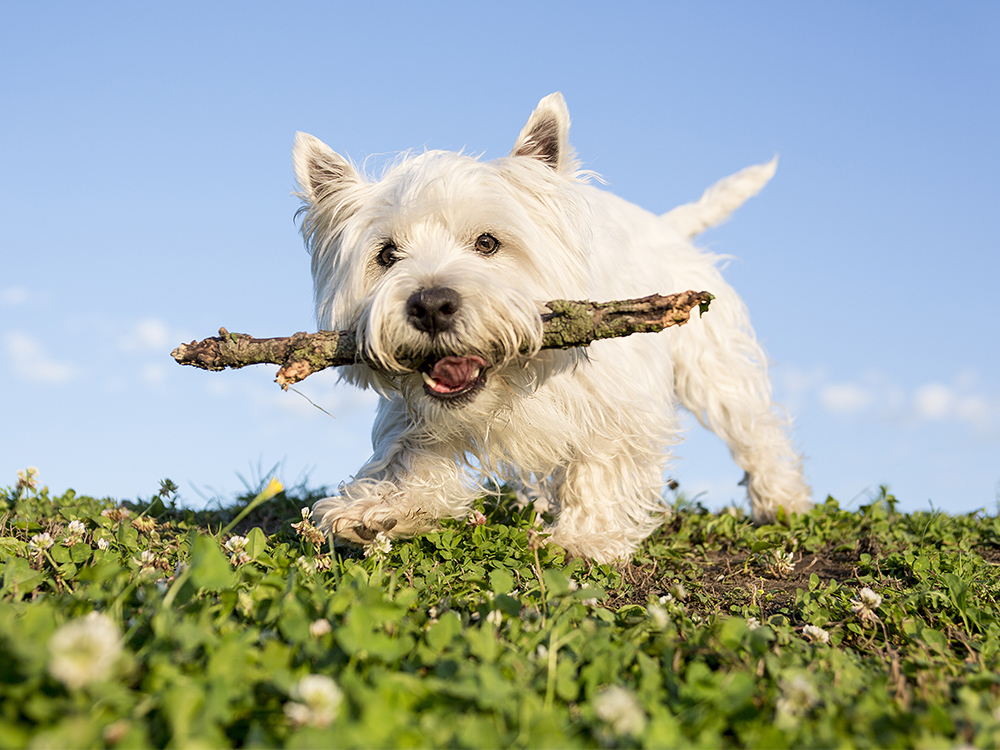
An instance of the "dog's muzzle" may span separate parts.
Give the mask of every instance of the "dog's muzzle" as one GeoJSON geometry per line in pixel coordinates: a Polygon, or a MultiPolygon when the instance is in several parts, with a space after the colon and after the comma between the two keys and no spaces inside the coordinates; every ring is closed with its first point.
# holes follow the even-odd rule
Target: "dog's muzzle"
{"type": "MultiPolygon", "coordinates": [[[[453,354],[449,353],[428,358],[418,369],[423,379],[425,392],[433,398],[454,403],[460,403],[480,389],[484,384],[490,363],[481,356],[470,354],[453,354]]],[[[437,339],[454,328],[462,305],[461,297],[456,291],[448,287],[432,287],[415,292],[407,299],[405,311],[410,325],[433,339],[437,339]]]]}

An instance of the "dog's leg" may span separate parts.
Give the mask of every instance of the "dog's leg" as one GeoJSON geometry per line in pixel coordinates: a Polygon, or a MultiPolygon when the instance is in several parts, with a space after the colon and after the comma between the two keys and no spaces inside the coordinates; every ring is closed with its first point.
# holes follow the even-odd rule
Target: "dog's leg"
{"type": "Polygon", "coordinates": [[[380,409],[373,436],[376,452],[351,481],[342,485],[337,495],[319,501],[312,507],[313,517],[321,531],[357,543],[369,543],[381,532],[390,538],[409,537],[432,530],[439,519],[464,516],[480,492],[470,480],[453,446],[424,439],[408,420],[404,406],[399,402],[384,401],[380,409]]]}
{"type": "Polygon", "coordinates": [[[753,520],[758,523],[773,522],[780,507],[787,512],[803,512],[810,507],[810,490],[803,477],[801,458],[793,447],[788,432],[789,420],[778,413],[772,401],[765,354],[756,340],[744,304],[718,274],[709,287],[716,296],[709,311],[697,323],[675,332],[673,344],[675,387],[681,402],[703,424],[725,440],[736,462],[745,472],[753,520]]]}
{"type": "Polygon", "coordinates": [[[571,553],[602,563],[628,558],[645,538],[662,523],[669,510],[658,495],[662,485],[662,461],[642,467],[623,458],[610,462],[577,461],[567,467],[558,493],[561,510],[556,525],[552,531],[551,541],[571,553]]]}
{"type": "Polygon", "coordinates": [[[555,477],[556,493],[560,510],[557,523],[552,530],[551,541],[571,553],[602,563],[628,558],[642,541],[663,522],[669,511],[661,497],[663,481],[662,474],[666,458],[663,447],[632,438],[593,436],[583,451],[555,477]]]}

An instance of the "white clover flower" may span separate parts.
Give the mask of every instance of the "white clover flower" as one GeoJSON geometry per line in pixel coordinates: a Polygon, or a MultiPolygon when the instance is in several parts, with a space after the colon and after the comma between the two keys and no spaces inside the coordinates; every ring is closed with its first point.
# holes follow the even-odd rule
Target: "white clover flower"
{"type": "Polygon", "coordinates": [[[317,569],[316,565],[314,561],[304,556],[299,556],[296,561],[297,567],[304,573],[311,575],[316,573],[317,569]]]}
{"type": "Polygon", "coordinates": [[[94,611],[87,615],[64,625],[53,634],[48,644],[50,654],[49,673],[71,689],[78,689],[93,682],[105,679],[109,676],[122,650],[122,640],[119,628],[108,616],[94,611]]]}
{"type": "Polygon", "coordinates": [[[62,543],[65,546],[69,547],[74,545],[81,541],[86,531],[86,527],[80,520],[73,520],[68,525],[62,543]]]}
{"type": "Polygon", "coordinates": [[[343,693],[332,679],[323,675],[310,674],[304,677],[291,689],[291,696],[296,700],[285,703],[284,712],[294,726],[307,725],[320,728],[326,727],[334,721],[343,698],[343,693]]]}
{"type": "Polygon", "coordinates": [[[241,565],[251,561],[245,550],[248,540],[246,536],[233,535],[227,540],[223,546],[224,550],[230,553],[230,561],[235,566],[241,565]]]}
{"type": "Polygon", "coordinates": [[[882,597],[878,594],[868,587],[863,587],[859,592],[860,601],[872,609],[876,609],[882,604],[882,597]]]}
{"type": "Polygon", "coordinates": [[[626,735],[639,736],[643,731],[648,721],[647,716],[636,696],[629,690],[620,686],[611,686],[601,691],[594,699],[593,704],[595,712],[601,720],[611,725],[612,731],[618,735],[626,735]]]}
{"type": "Polygon", "coordinates": [[[466,520],[466,525],[478,526],[485,525],[487,521],[486,517],[480,510],[473,510],[466,520]]]}
{"type": "Polygon", "coordinates": [[[791,574],[795,570],[794,553],[776,549],[773,552],[774,559],[770,565],[771,572],[780,577],[784,577],[791,574]]]}
{"type": "Polygon", "coordinates": [[[501,626],[503,617],[502,612],[498,609],[494,609],[486,616],[486,621],[491,624],[498,629],[501,626]]]}
{"type": "Polygon", "coordinates": [[[867,586],[859,591],[858,599],[851,599],[852,611],[856,613],[864,623],[873,625],[881,620],[874,611],[882,604],[882,597],[867,586]]]}
{"type": "Polygon", "coordinates": [[[18,489],[26,489],[33,490],[37,489],[37,478],[39,471],[37,467],[30,466],[25,470],[17,470],[17,485],[18,489]]]}
{"type": "Polygon", "coordinates": [[[144,571],[155,567],[157,562],[157,555],[151,550],[146,549],[141,552],[138,559],[133,558],[133,562],[141,566],[144,571]]]}
{"type": "Polygon", "coordinates": [[[667,611],[664,607],[654,604],[650,604],[646,610],[654,627],[659,630],[663,630],[670,624],[670,617],[667,611]]]}
{"type": "Polygon", "coordinates": [[[830,636],[829,632],[819,627],[811,625],[806,625],[803,629],[803,634],[813,643],[829,644],[830,640],[830,636]]]}
{"type": "Polygon", "coordinates": [[[388,553],[392,549],[391,541],[387,535],[383,532],[378,532],[372,542],[365,547],[364,556],[368,557],[374,554],[382,556],[388,553]]]}
{"type": "Polygon", "coordinates": [[[101,511],[101,516],[106,517],[117,523],[122,521],[130,517],[131,513],[127,508],[121,507],[116,507],[114,508],[107,508],[101,511]]]}
{"type": "Polygon", "coordinates": [[[819,699],[815,688],[808,678],[803,675],[798,675],[790,680],[781,680],[779,684],[782,691],[782,695],[777,702],[776,706],[780,722],[784,723],[806,712],[813,706],[818,703],[819,699]]]}
{"type": "Polygon", "coordinates": [[[332,631],[332,625],[327,619],[322,618],[314,621],[310,624],[309,629],[310,635],[316,638],[322,637],[332,631]]]}
{"type": "Polygon", "coordinates": [[[54,540],[49,532],[44,532],[33,535],[29,541],[29,549],[32,555],[41,556],[47,550],[53,546],[54,540]]]}
{"type": "Polygon", "coordinates": [[[244,550],[248,542],[247,536],[233,535],[227,540],[223,546],[226,551],[232,553],[244,550]]]}
{"type": "Polygon", "coordinates": [[[103,537],[97,540],[97,548],[103,551],[109,549],[110,545],[107,539],[103,537]]]}
{"type": "Polygon", "coordinates": [[[747,626],[750,631],[755,630],[760,627],[761,627],[761,623],[757,617],[752,616],[747,619],[747,626]]]}
{"type": "Polygon", "coordinates": [[[145,516],[139,516],[131,522],[132,526],[139,531],[149,534],[156,528],[157,524],[156,519],[145,516]]]}

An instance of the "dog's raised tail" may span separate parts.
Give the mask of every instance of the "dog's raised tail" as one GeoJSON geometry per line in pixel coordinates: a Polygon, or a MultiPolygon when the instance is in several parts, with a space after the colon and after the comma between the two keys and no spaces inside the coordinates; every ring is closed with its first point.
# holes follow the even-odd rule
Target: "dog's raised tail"
{"type": "Polygon", "coordinates": [[[777,155],[769,162],[748,167],[728,177],[724,178],[707,189],[699,200],[676,208],[663,215],[663,219],[669,222],[687,238],[694,237],[709,228],[722,222],[748,199],[757,194],[774,175],[777,165],[777,155]]]}

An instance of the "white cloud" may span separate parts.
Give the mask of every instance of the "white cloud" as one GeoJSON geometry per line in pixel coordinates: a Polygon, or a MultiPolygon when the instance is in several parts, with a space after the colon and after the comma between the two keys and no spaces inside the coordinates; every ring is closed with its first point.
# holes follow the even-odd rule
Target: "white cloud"
{"type": "Polygon", "coordinates": [[[836,383],[822,386],[819,392],[819,397],[822,404],[828,411],[841,414],[848,413],[856,413],[865,409],[873,401],[873,395],[870,390],[854,383],[836,383]]]}
{"type": "Polygon", "coordinates": [[[30,298],[30,294],[26,288],[18,286],[13,286],[0,289],[0,306],[14,307],[22,305],[28,302],[30,298]]]}
{"type": "Polygon", "coordinates": [[[935,420],[941,420],[954,415],[954,409],[957,398],[953,389],[948,386],[938,383],[930,383],[919,387],[914,394],[914,414],[918,419],[935,420]]]}
{"type": "Polygon", "coordinates": [[[930,421],[957,421],[972,425],[982,431],[989,431],[1000,424],[1000,399],[989,397],[980,393],[967,393],[968,381],[959,380],[955,387],[939,383],[926,384],[917,389],[914,394],[912,412],[915,419],[930,421]]]}
{"type": "Polygon", "coordinates": [[[43,346],[31,336],[20,332],[10,332],[4,336],[5,349],[16,373],[27,380],[52,384],[62,384],[77,377],[77,368],[70,364],[52,359],[45,351],[43,346]]]}
{"type": "Polygon", "coordinates": [[[882,372],[871,371],[864,373],[854,381],[826,382],[825,371],[819,367],[807,372],[794,370],[778,381],[782,387],[777,400],[787,399],[786,404],[794,404],[793,411],[798,411],[809,401],[816,403],[827,413],[837,415],[867,415],[898,423],[911,425],[952,423],[972,427],[986,437],[1000,432],[1000,393],[985,386],[974,372],[967,370],[958,372],[951,383],[930,382],[904,387],[897,380],[882,372]]]}
{"type": "Polygon", "coordinates": [[[173,337],[167,324],[161,320],[151,318],[138,321],[132,326],[128,333],[120,338],[119,345],[123,351],[134,352],[168,351],[173,337]]]}

